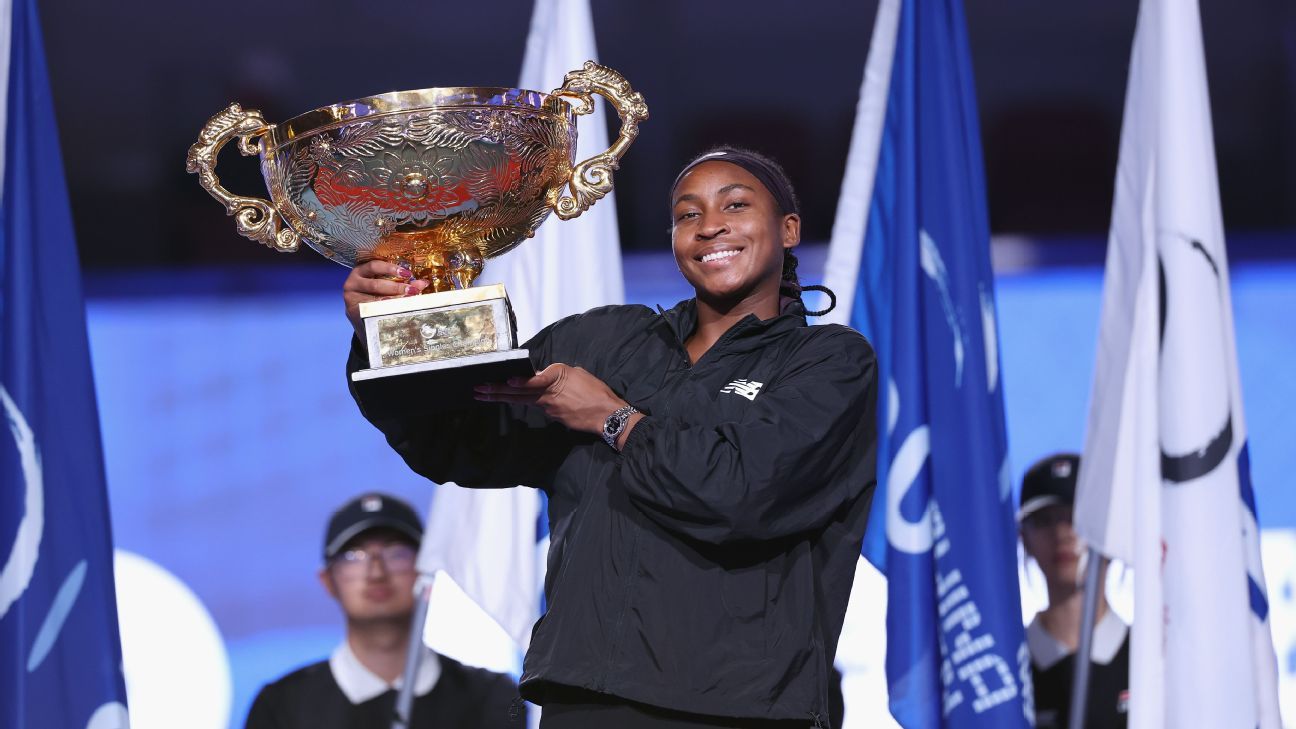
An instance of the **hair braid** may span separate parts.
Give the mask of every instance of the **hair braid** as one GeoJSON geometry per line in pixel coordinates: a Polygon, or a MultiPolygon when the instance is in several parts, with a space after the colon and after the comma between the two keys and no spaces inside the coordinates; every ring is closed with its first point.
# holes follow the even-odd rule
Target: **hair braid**
{"type": "Polygon", "coordinates": [[[822,285],[816,285],[802,286],[796,272],[799,262],[791,248],[784,250],[783,270],[780,285],[780,294],[802,301],[802,292],[807,290],[820,291],[827,295],[830,300],[828,307],[821,310],[806,310],[806,316],[821,316],[833,310],[836,305],[836,298],[834,292],[822,285]]]}

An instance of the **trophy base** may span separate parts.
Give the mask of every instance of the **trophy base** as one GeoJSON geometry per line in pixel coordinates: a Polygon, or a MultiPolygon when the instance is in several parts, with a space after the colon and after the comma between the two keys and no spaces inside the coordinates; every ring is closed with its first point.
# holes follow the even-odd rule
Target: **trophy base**
{"type": "Polygon", "coordinates": [[[360,370],[351,375],[355,389],[363,401],[366,413],[377,418],[415,413],[444,411],[478,404],[473,397],[473,386],[494,382],[502,382],[514,376],[529,377],[535,373],[527,350],[512,349],[476,355],[406,365],[360,370]]]}
{"type": "Polygon", "coordinates": [[[460,358],[511,349],[517,346],[513,313],[503,285],[483,286],[361,303],[359,312],[363,321],[370,368],[374,369],[460,358]]]}
{"type": "Polygon", "coordinates": [[[473,405],[473,386],[490,382],[501,382],[513,376],[529,376],[534,374],[527,350],[516,349],[516,325],[504,287],[499,284],[363,303],[360,307],[370,368],[352,373],[352,381],[369,414],[431,412],[473,405]]]}

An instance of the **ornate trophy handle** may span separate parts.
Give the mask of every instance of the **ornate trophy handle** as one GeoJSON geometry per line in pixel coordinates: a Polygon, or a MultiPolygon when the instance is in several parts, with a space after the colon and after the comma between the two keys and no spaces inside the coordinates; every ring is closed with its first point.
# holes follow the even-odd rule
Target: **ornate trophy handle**
{"type": "Polygon", "coordinates": [[[241,235],[281,252],[293,252],[299,248],[300,235],[287,226],[281,227],[281,218],[269,202],[259,198],[236,196],[222,187],[215,171],[219,152],[233,137],[238,137],[238,148],[244,156],[258,155],[259,150],[253,139],[264,134],[273,127],[267,124],[259,111],[251,110],[244,111],[238,103],[232,103],[229,107],[212,117],[200,132],[199,140],[188,149],[186,164],[186,172],[199,174],[201,186],[225,206],[228,215],[236,215],[237,229],[241,235]]]}
{"type": "Polygon", "coordinates": [[[638,124],[648,118],[648,110],[642,95],[633,91],[626,79],[616,71],[591,61],[586,61],[582,70],[567,73],[562,87],[551,94],[573,101],[574,114],[583,115],[593,111],[592,93],[602,96],[612,104],[623,122],[618,138],[607,151],[574,165],[567,183],[572,195],[557,197],[551,205],[559,218],[565,220],[577,217],[613,189],[612,172],[618,168],[620,159],[638,134],[638,124]]]}

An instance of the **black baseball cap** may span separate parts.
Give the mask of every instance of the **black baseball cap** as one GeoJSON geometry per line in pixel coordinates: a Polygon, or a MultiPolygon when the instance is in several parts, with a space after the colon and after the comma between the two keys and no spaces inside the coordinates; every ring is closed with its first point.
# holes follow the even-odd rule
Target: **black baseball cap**
{"type": "Polygon", "coordinates": [[[423,530],[422,523],[418,515],[408,503],[392,495],[376,492],[370,492],[356,497],[337,510],[329,520],[324,543],[324,557],[326,561],[337,555],[348,542],[365,531],[377,528],[387,528],[407,536],[416,544],[421,541],[423,530]]]}
{"type": "Polygon", "coordinates": [[[1073,505],[1079,464],[1079,455],[1072,453],[1059,453],[1043,458],[1032,465],[1023,478],[1020,500],[1020,505],[1017,517],[1019,523],[1034,513],[1046,507],[1057,504],[1073,505]]]}

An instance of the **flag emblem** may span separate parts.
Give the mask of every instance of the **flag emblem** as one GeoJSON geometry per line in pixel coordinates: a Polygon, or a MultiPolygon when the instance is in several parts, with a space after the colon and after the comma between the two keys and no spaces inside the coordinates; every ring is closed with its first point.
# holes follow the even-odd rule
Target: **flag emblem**
{"type": "Polygon", "coordinates": [[[882,0],[879,4],[825,278],[843,305],[824,320],[851,325],[867,336],[877,352],[880,381],[886,383],[885,407],[878,407],[878,487],[863,547],[864,556],[886,576],[888,597],[886,655],[890,712],[905,729],[1024,729],[1034,724],[1030,664],[1022,625],[994,293],[975,95],[961,0],[882,0]]]}
{"type": "Polygon", "coordinates": [[[17,0],[0,9],[0,91],[8,104],[0,104],[0,411],[0,609],[0,726],[60,729],[103,729],[127,726],[126,698],[114,587],[113,550],[99,425],[75,243],[35,1],[17,0]],[[57,291],[40,284],[39,270],[67,271],[57,291]]]}

